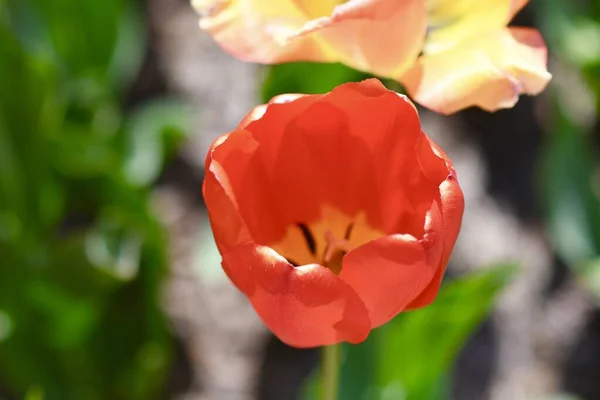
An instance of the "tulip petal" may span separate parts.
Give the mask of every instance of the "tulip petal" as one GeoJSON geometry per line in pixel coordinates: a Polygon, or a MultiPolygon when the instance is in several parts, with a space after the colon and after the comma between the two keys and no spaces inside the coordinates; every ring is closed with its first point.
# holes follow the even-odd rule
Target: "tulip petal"
{"type": "Polygon", "coordinates": [[[204,200],[207,205],[208,214],[216,243],[221,253],[234,246],[251,241],[250,235],[240,215],[231,192],[226,176],[218,163],[212,163],[210,169],[206,170],[206,175],[203,184],[203,194],[204,200]]]}
{"type": "Polygon", "coordinates": [[[221,253],[231,247],[251,241],[251,236],[240,214],[233,190],[230,184],[229,178],[218,161],[214,160],[213,155],[215,150],[229,138],[229,135],[224,135],[213,142],[209,150],[205,165],[205,176],[202,187],[202,193],[215,239],[215,241],[221,253]]]}
{"type": "Polygon", "coordinates": [[[357,69],[388,77],[398,76],[408,69],[414,62],[422,48],[425,37],[427,20],[426,7],[424,0],[350,0],[336,7],[332,15],[312,20],[294,35],[290,37],[290,44],[299,38],[315,36],[322,40],[327,49],[326,56],[320,61],[338,61],[357,69]]]}
{"type": "Polygon", "coordinates": [[[337,5],[344,2],[346,0],[294,0],[298,7],[304,11],[311,19],[330,15],[333,11],[337,5]]]}
{"type": "Polygon", "coordinates": [[[286,38],[301,28],[309,19],[303,10],[292,0],[192,0],[192,4],[201,17],[200,22],[200,27],[209,33],[224,50],[242,60],[269,64],[274,63],[295,60],[316,61],[323,58],[323,50],[315,38],[308,37],[286,43],[286,38]]]}
{"type": "Polygon", "coordinates": [[[284,220],[281,214],[287,212],[286,195],[273,185],[271,174],[274,172],[265,167],[264,159],[271,155],[278,156],[278,140],[290,122],[321,96],[284,95],[273,98],[268,106],[258,106],[248,113],[237,129],[226,136],[217,139],[211,147],[206,167],[207,175],[204,186],[205,198],[208,209],[217,210],[228,205],[223,196],[221,186],[226,187],[227,196],[235,206],[227,208],[237,216],[214,212],[222,218],[211,218],[216,239],[222,229],[231,234],[223,236],[222,245],[225,249],[250,237],[255,243],[268,244],[281,238],[285,234],[288,224],[299,221],[284,220]],[[237,217],[242,221],[248,232],[238,235],[233,226],[227,227],[237,217]],[[264,138],[275,139],[275,142],[267,142],[264,138]],[[269,148],[269,143],[273,143],[274,148],[269,148]],[[262,123],[265,118],[267,123],[262,123]]]}
{"type": "Polygon", "coordinates": [[[435,184],[436,192],[440,185],[450,174],[454,173],[454,169],[447,156],[439,147],[424,134],[420,135],[418,143],[416,147],[416,155],[417,161],[424,175],[434,184],[435,184]]]}
{"type": "Polygon", "coordinates": [[[437,112],[449,114],[471,106],[478,106],[489,111],[512,107],[516,102],[520,94],[538,95],[544,88],[552,77],[546,68],[547,58],[547,50],[538,31],[525,28],[511,28],[501,30],[482,36],[471,38],[448,50],[438,53],[425,55],[419,58],[418,63],[400,79],[409,93],[416,101],[437,112]]]}
{"type": "MultiPolygon", "coordinates": [[[[295,102],[291,104],[275,104],[270,106],[262,119],[247,126],[261,146],[261,161],[274,191],[275,204],[281,204],[281,216],[285,225],[304,223],[318,219],[322,206],[327,198],[333,204],[337,204],[327,196],[336,194],[339,199],[345,194],[338,190],[340,183],[345,182],[342,169],[357,171],[371,170],[362,166],[370,159],[364,154],[360,157],[355,157],[358,151],[352,148],[360,141],[347,135],[347,121],[343,112],[326,103],[318,102],[305,107],[295,102]],[[358,164],[355,169],[351,164],[358,164]]],[[[363,180],[359,179],[349,189],[356,193],[363,180]]],[[[310,96],[311,101],[321,96],[310,96]]]]}
{"type": "MultiPolygon", "coordinates": [[[[301,103],[305,103],[307,106],[311,104],[316,100],[315,96],[311,96],[303,94],[284,94],[273,97],[268,104],[265,104],[254,107],[249,113],[247,113],[238,126],[238,129],[243,129],[247,127],[247,125],[254,121],[258,120],[263,117],[266,112],[268,105],[275,104],[283,104],[288,102],[295,101],[298,106],[301,103]],[[299,100],[304,97],[306,99],[299,100]]],[[[297,107],[297,109],[304,109],[301,107],[297,107]]]]}
{"type": "Polygon", "coordinates": [[[234,248],[223,254],[223,267],[230,278],[248,297],[258,314],[273,333],[284,342],[294,347],[313,347],[333,344],[343,341],[354,343],[360,343],[367,337],[371,327],[366,308],[354,291],[337,276],[326,268],[316,264],[307,265],[295,268],[271,248],[257,245],[242,245],[234,248]]]}
{"type": "MultiPolygon", "coordinates": [[[[278,188],[273,194],[277,199],[276,203],[284,205],[281,212],[284,216],[284,224],[306,223],[317,220],[321,213],[323,204],[333,204],[347,215],[353,215],[370,203],[375,204],[369,192],[374,183],[373,176],[372,158],[362,136],[376,135],[374,125],[359,135],[348,134],[351,128],[350,114],[336,106],[330,95],[303,97],[291,103],[271,104],[262,118],[249,124],[247,128],[260,144],[262,164],[267,172],[272,186],[278,188]]],[[[374,80],[363,84],[347,84],[335,89],[336,96],[346,98],[346,104],[353,102],[356,109],[362,105],[374,109],[383,103],[366,97],[365,93],[379,92],[388,94],[388,104],[395,95],[374,80]]],[[[376,123],[380,122],[375,116],[368,119],[376,123]]],[[[378,112],[379,116],[387,117],[386,113],[378,112]]]]}
{"type": "Polygon", "coordinates": [[[488,32],[500,29],[506,26],[517,12],[529,1],[527,0],[429,0],[428,5],[428,32],[424,49],[424,53],[433,53],[444,50],[468,38],[484,34],[488,32]]]}
{"type": "Polygon", "coordinates": [[[509,21],[513,19],[529,2],[529,0],[511,0],[511,2],[509,14],[509,21]]]}
{"type": "Polygon", "coordinates": [[[415,107],[407,98],[387,89],[376,78],[358,83],[348,83],[323,96],[306,96],[317,99],[286,127],[283,115],[285,107],[272,108],[263,119],[247,126],[267,150],[262,154],[267,171],[272,171],[272,184],[280,189],[275,194],[286,208],[283,212],[291,222],[305,221],[315,219],[321,207],[311,209],[310,204],[333,204],[346,214],[351,216],[364,209],[371,227],[390,234],[400,232],[422,237],[425,211],[429,208],[432,196],[438,194],[438,188],[449,172],[440,156],[436,155],[430,143],[420,129],[420,121],[415,107]],[[415,229],[409,229],[408,224],[414,225],[415,229]]]}
{"type": "Polygon", "coordinates": [[[464,208],[464,198],[460,187],[453,174],[440,186],[441,209],[442,221],[443,225],[442,230],[443,254],[442,259],[434,277],[431,282],[424,291],[407,306],[406,310],[416,309],[430,304],[435,298],[438,292],[450,258],[453,249],[460,230],[464,208]]]}
{"type": "MultiPolygon", "coordinates": [[[[415,107],[406,97],[386,89],[378,80],[373,79],[357,83],[348,83],[336,89],[322,100],[329,102],[345,112],[352,135],[361,138],[368,150],[368,156],[373,160],[371,167],[373,176],[368,184],[376,187],[362,185],[361,190],[353,199],[364,198],[362,203],[373,226],[389,234],[401,232],[420,237],[423,232],[423,221],[426,209],[430,206],[432,196],[438,191],[438,186],[449,173],[439,157],[435,155],[425,135],[421,132],[419,116],[415,107]],[[438,162],[434,168],[430,166],[436,163],[427,163],[427,168],[419,168],[419,157],[426,159],[434,158],[438,162]],[[408,224],[414,225],[416,229],[409,229],[408,224]]],[[[345,174],[346,179],[352,179],[353,174],[345,174]]]]}
{"type": "MultiPolygon", "coordinates": [[[[245,225],[253,242],[266,244],[275,238],[281,237],[284,233],[286,228],[281,222],[273,193],[274,188],[270,184],[268,176],[262,165],[259,152],[259,144],[249,131],[241,129],[231,132],[224,139],[220,139],[218,145],[214,146],[210,154],[209,170],[218,178],[218,184],[226,189],[227,196],[235,206],[233,210],[245,225]]],[[[218,191],[209,185],[212,181],[208,180],[205,189],[208,210],[212,207],[217,210],[222,204],[216,204],[218,197],[215,193],[213,201],[210,196],[209,190],[218,191]]],[[[218,220],[215,212],[215,218],[213,222],[213,230],[217,224],[224,224],[230,219],[235,218],[226,214],[218,214],[218,220]]],[[[234,231],[230,231],[231,235],[236,236],[234,231]]]]}
{"type": "Polygon", "coordinates": [[[410,235],[401,234],[387,236],[370,242],[349,252],[343,259],[343,266],[340,276],[359,296],[369,310],[369,314],[373,327],[382,326],[402,310],[426,288],[434,276],[439,260],[432,259],[423,244],[410,235]]]}
{"type": "MultiPolygon", "coordinates": [[[[401,230],[421,237],[424,214],[439,186],[448,173],[446,169],[437,181],[428,182],[416,159],[420,138],[424,137],[420,129],[420,122],[414,105],[405,97],[386,89],[379,81],[374,79],[356,83],[346,83],[324,96],[307,96],[299,100],[307,104],[271,104],[262,118],[249,124],[247,128],[260,143],[262,160],[278,199],[275,203],[286,205],[282,211],[287,224],[312,221],[319,217],[322,204],[331,204],[350,217],[362,210],[366,211],[368,221],[373,228],[390,234],[398,232],[397,228],[400,218],[402,227],[406,227],[406,218],[416,215],[415,209],[422,205],[417,231],[401,230]]],[[[430,156],[437,158],[429,145],[430,156]]]]}

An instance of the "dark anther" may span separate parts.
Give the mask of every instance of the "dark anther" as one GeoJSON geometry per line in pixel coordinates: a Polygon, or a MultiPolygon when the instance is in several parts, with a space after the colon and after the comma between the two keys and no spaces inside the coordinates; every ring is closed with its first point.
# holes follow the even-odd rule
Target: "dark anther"
{"type": "Polygon", "coordinates": [[[298,267],[299,265],[298,263],[293,260],[289,258],[287,258],[287,261],[295,267],[298,267]]]}
{"type": "Polygon", "coordinates": [[[344,239],[349,240],[353,229],[354,223],[350,223],[346,229],[344,237],[344,239]]]}
{"type": "Polygon", "coordinates": [[[303,223],[297,223],[297,225],[301,231],[304,237],[309,250],[311,254],[315,255],[316,253],[316,242],[314,237],[307,225],[303,223]]]}

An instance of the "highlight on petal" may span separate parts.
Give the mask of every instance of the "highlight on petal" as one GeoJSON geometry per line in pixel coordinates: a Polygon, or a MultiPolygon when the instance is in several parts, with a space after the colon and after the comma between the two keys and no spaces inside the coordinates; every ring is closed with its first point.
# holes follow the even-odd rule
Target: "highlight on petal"
{"type": "MultiPolygon", "coordinates": [[[[229,139],[230,135],[224,135],[216,140],[210,147],[205,165],[205,177],[202,188],[203,197],[207,208],[209,218],[217,246],[221,253],[226,250],[242,243],[246,243],[252,241],[251,236],[239,212],[239,207],[237,203],[229,177],[219,162],[213,158],[213,154],[219,147],[229,139]]],[[[217,151],[227,152],[232,149],[239,150],[234,146],[228,146],[217,151]]],[[[233,136],[231,140],[237,143],[239,137],[233,136]]]]}
{"type": "Polygon", "coordinates": [[[306,97],[308,95],[300,94],[284,94],[273,97],[268,104],[263,104],[255,107],[249,112],[246,115],[238,125],[238,129],[243,129],[250,123],[254,121],[258,120],[263,117],[266,111],[269,104],[281,104],[297,100],[302,97],[306,97]]]}
{"type": "MultiPolygon", "coordinates": [[[[358,83],[348,83],[323,96],[307,96],[287,104],[271,104],[261,120],[250,123],[247,128],[261,145],[261,165],[270,176],[271,185],[278,188],[273,194],[279,204],[284,204],[282,214],[287,225],[316,219],[322,209],[321,204],[333,204],[340,210],[351,216],[364,210],[375,227],[379,225],[381,206],[377,203],[376,184],[384,185],[393,178],[388,179],[391,162],[404,163],[402,154],[410,153],[410,143],[415,143],[420,133],[420,125],[416,111],[410,101],[385,88],[379,81],[373,79],[358,83]],[[385,157],[378,155],[385,152],[385,157]],[[403,131],[402,135],[394,134],[403,131]]],[[[239,197],[252,197],[258,194],[250,191],[239,197]]],[[[401,174],[402,165],[395,169],[401,174]]],[[[396,201],[394,209],[400,208],[396,201]]]]}
{"type": "Polygon", "coordinates": [[[309,21],[303,28],[290,37],[290,44],[301,38],[315,37],[322,41],[326,51],[321,61],[335,61],[344,63],[354,68],[382,76],[391,77],[398,76],[408,69],[416,59],[422,48],[425,37],[427,20],[426,7],[424,0],[350,0],[336,7],[331,16],[326,16],[309,21]]]}
{"type": "Polygon", "coordinates": [[[404,75],[400,79],[413,99],[431,109],[444,114],[449,114],[471,106],[478,106],[488,111],[493,111],[503,108],[510,108],[516,103],[520,94],[534,95],[540,93],[551,79],[551,74],[546,70],[547,58],[547,49],[538,31],[526,28],[508,28],[492,32],[486,35],[473,37],[447,50],[433,54],[426,54],[420,57],[416,65],[404,75]]]}
{"type": "MultiPolygon", "coordinates": [[[[220,171],[218,182],[227,191],[227,196],[235,205],[234,211],[236,215],[221,213],[217,214],[221,217],[210,218],[214,229],[219,224],[225,224],[230,220],[239,218],[244,224],[253,242],[267,243],[285,232],[285,227],[281,223],[279,212],[281,208],[275,202],[274,189],[270,183],[269,178],[262,165],[262,161],[259,156],[260,148],[260,143],[253,137],[251,132],[245,129],[239,129],[232,132],[218,145],[214,146],[209,156],[210,160],[209,167],[211,171],[220,171]]],[[[206,204],[208,209],[218,210],[222,205],[216,202],[219,196],[215,196],[213,201],[209,194],[209,181],[205,184],[206,204]]],[[[230,236],[237,237],[235,232],[231,232],[230,236]]],[[[241,243],[237,239],[234,243],[241,243]]],[[[218,240],[216,234],[214,239],[218,240]]]]}
{"type": "Polygon", "coordinates": [[[308,37],[300,39],[291,43],[286,43],[286,38],[300,29],[309,19],[303,10],[299,8],[294,0],[192,0],[192,4],[200,16],[200,27],[209,33],[223,49],[239,59],[267,64],[293,60],[316,61],[323,58],[323,50],[319,44],[314,38],[308,37]]]}
{"type": "Polygon", "coordinates": [[[439,232],[432,236],[437,242],[441,242],[442,248],[442,256],[433,279],[418,297],[413,300],[406,306],[405,311],[423,307],[432,303],[437,295],[451,255],[460,230],[464,209],[464,197],[457,180],[453,164],[445,153],[430,139],[423,135],[419,153],[419,162],[423,170],[429,171],[425,174],[432,177],[443,172],[439,162],[445,163],[446,177],[439,186],[439,207],[432,207],[432,217],[438,216],[441,227],[437,224],[432,224],[430,231],[439,232]],[[433,156],[428,150],[433,150],[433,156]]]}
{"type": "Polygon", "coordinates": [[[421,294],[407,305],[406,310],[416,309],[431,304],[437,295],[451,255],[460,230],[464,208],[464,198],[460,187],[453,173],[440,186],[441,211],[443,228],[442,232],[443,254],[435,275],[431,282],[421,294]]]}
{"type": "Polygon", "coordinates": [[[516,13],[529,1],[527,0],[427,0],[428,10],[428,33],[424,49],[424,53],[433,53],[444,50],[466,39],[503,28],[507,25],[516,13]]]}
{"type": "Polygon", "coordinates": [[[340,276],[359,296],[369,311],[369,315],[374,328],[383,325],[401,311],[425,289],[435,275],[439,260],[433,260],[428,254],[424,246],[414,236],[403,234],[396,234],[387,236],[370,242],[349,252],[343,259],[343,266],[340,276]]]}
{"type": "Polygon", "coordinates": [[[294,347],[313,347],[346,341],[352,343],[359,343],[366,339],[371,328],[367,310],[355,292],[337,276],[325,267],[315,264],[294,267],[272,249],[268,247],[255,245],[243,245],[234,248],[223,254],[222,266],[232,281],[247,295],[258,314],[273,333],[284,342],[294,347]]]}
{"type": "MultiPolygon", "coordinates": [[[[346,182],[346,187],[355,187],[354,178],[363,178],[366,172],[370,173],[352,197],[346,199],[343,204],[362,199],[362,207],[366,212],[370,224],[387,233],[397,233],[394,227],[410,207],[411,195],[419,195],[426,192],[419,184],[423,182],[419,168],[415,162],[415,148],[422,134],[418,114],[412,102],[405,97],[386,89],[378,80],[372,79],[357,83],[348,83],[337,88],[322,99],[344,112],[352,138],[358,139],[362,146],[355,146],[356,152],[351,156],[348,163],[357,167],[351,175],[342,168],[338,168],[340,177],[337,181],[346,182]],[[359,163],[351,158],[368,157],[369,162],[359,163]],[[420,186],[414,190],[407,188],[411,185],[420,186]]],[[[352,212],[350,207],[346,212],[352,212]]]]}

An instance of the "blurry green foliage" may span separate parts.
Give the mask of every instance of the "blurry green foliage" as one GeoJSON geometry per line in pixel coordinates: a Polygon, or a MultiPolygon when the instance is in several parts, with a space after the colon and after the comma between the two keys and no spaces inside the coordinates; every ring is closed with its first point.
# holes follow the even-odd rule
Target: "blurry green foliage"
{"type": "Polygon", "coordinates": [[[288,63],[269,67],[262,89],[262,99],[264,103],[268,102],[271,98],[277,95],[287,93],[321,94],[330,91],[335,87],[346,82],[360,81],[369,78],[370,75],[357,71],[342,64],[336,63],[329,64],[323,63],[298,62],[294,63],[288,63]]]}
{"type": "Polygon", "coordinates": [[[600,217],[600,183],[599,179],[600,163],[594,142],[600,139],[591,135],[599,135],[600,89],[600,1],[572,2],[538,0],[535,4],[540,18],[540,24],[549,47],[556,58],[554,64],[557,68],[553,85],[548,91],[548,112],[545,116],[547,135],[540,166],[542,197],[547,219],[550,237],[561,258],[571,267],[583,284],[600,298],[600,217]]]}
{"type": "Polygon", "coordinates": [[[556,395],[532,399],[533,400],[582,400],[578,397],[570,394],[561,393],[556,395]]]}
{"type": "Polygon", "coordinates": [[[575,1],[545,0],[534,0],[533,4],[540,17],[539,22],[546,40],[552,52],[572,67],[577,69],[584,74],[594,93],[598,94],[600,90],[600,0],[575,1]]]}
{"type": "Polygon", "coordinates": [[[572,266],[582,273],[586,260],[592,259],[600,253],[600,202],[592,187],[594,170],[597,167],[589,137],[585,136],[585,130],[566,114],[558,101],[553,105],[556,112],[551,123],[552,131],[545,144],[541,166],[544,204],[547,211],[549,231],[559,254],[572,266]]]}
{"type": "Polygon", "coordinates": [[[0,380],[10,393],[20,398],[52,400],[86,399],[150,399],[160,397],[171,358],[171,339],[159,305],[160,285],[166,271],[165,234],[150,210],[148,199],[149,186],[158,176],[166,159],[183,136],[186,111],[175,102],[152,102],[127,115],[121,99],[138,71],[145,51],[143,22],[133,0],[3,0],[0,4],[0,255],[0,380]]]}
{"type": "MultiPolygon", "coordinates": [[[[339,398],[345,400],[443,400],[448,398],[449,377],[455,358],[469,336],[489,311],[498,293],[512,278],[516,270],[515,266],[501,266],[455,280],[443,286],[433,304],[426,308],[401,314],[389,323],[373,331],[365,342],[357,346],[343,344],[343,357],[340,381],[341,385],[339,398]]],[[[319,399],[319,377],[317,372],[308,383],[305,399],[319,399]]]]}
{"type": "Polygon", "coordinates": [[[158,177],[162,169],[165,154],[173,153],[181,139],[181,133],[186,129],[185,124],[191,111],[178,101],[169,99],[160,99],[146,104],[133,112],[126,126],[125,175],[132,184],[140,186],[145,186],[155,181],[158,177]]]}
{"type": "Polygon", "coordinates": [[[44,396],[43,392],[40,388],[36,387],[34,387],[29,390],[25,396],[24,400],[44,400],[44,396]]]}

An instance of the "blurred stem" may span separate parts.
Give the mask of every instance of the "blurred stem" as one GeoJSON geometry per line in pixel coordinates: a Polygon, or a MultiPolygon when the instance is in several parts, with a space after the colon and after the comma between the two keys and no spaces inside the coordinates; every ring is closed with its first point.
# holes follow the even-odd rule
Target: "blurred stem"
{"type": "Polygon", "coordinates": [[[322,374],[323,372],[322,381],[323,395],[321,400],[338,400],[339,382],[339,369],[341,348],[340,344],[323,347],[322,374]]]}

